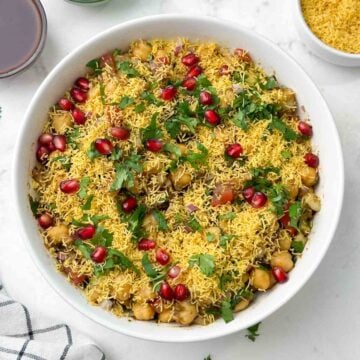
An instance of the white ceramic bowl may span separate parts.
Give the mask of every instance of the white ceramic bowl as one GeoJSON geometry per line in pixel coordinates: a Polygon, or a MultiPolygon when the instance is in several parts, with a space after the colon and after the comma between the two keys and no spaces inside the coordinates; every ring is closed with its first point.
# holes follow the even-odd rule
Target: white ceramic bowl
{"type": "Polygon", "coordinates": [[[42,274],[59,293],[64,298],[77,309],[90,318],[118,332],[145,339],[168,342],[186,342],[203,340],[220,337],[246,328],[262,320],[288,301],[305,283],[320,263],[330,243],[335,231],[341,210],[343,195],[343,166],[342,153],[337,131],[326,103],[313,83],[295,61],[271,42],[236,24],[205,17],[174,15],[146,17],[116,26],[96,36],[63,59],[47,77],[36,92],[26,113],[16,147],[14,167],[14,194],[17,213],[20,220],[20,228],[27,248],[42,274]],[[180,35],[195,39],[214,40],[230,48],[241,47],[249,50],[253,58],[264,66],[267,71],[275,71],[280,82],[296,91],[299,104],[304,105],[312,120],[314,135],[313,140],[315,149],[320,153],[321,165],[320,170],[321,180],[318,187],[318,191],[322,199],[322,210],[316,217],[311,238],[303,256],[291,273],[289,281],[261,296],[245,311],[237,314],[235,320],[226,325],[221,319],[206,327],[195,326],[181,327],[150,322],[130,321],[126,318],[117,318],[98,307],[89,306],[80,292],[69,284],[64,277],[54,269],[54,264],[44,247],[38,232],[37,224],[31,213],[28,202],[29,174],[35,162],[35,145],[37,137],[41,133],[49,107],[70,87],[76,77],[84,73],[87,61],[117,47],[125,49],[130,41],[141,38],[165,37],[172,38],[180,35]]]}
{"type": "Polygon", "coordinates": [[[294,22],[299,35],[302,40],[309,49],[316,55],[324,60],[334,64],[349,67],[360,67],[360,54],[354,54],[348,53],[341,51],[329,46],[320,40],[311,30],[307,24],[304,18],[301,7],[301,0],[292,0],[292,9],[294,22]]]}

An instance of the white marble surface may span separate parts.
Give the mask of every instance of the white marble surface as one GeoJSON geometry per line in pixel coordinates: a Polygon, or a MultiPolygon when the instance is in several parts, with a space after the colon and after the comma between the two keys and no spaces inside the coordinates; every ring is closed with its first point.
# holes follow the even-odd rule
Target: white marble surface
{"type": "Polygon", "coordinates": [[[359,240],[360,224],[360,171],[360,117],[359,113],[360,97],[360,69],[349,69],[333,66],[311,55],[298,39],[290,14],[291,0],[112,0],[107,6],[95,8],[82,8],[70,5],[60,0],[43,0],[49,21],[48,38],[44,52],[36,64],[22,74],[0,81],[0,105],[2,109],[2,118],[0,122],[0,217],[1,230],[0,243],[0,277],[11,295],[32,308],[40,309],[43,313],[75,326],[93,338],[105,351],[109,359],[201,360],[210,353],[213,360],[256,359],[298,360],[303,359],[351,360],[360,358],[359,334],[360,330],[360,309],[358,302],[360,295],[360,244],[359,240]],[[271,39],[298,60],[319,87],[333,112],[343,142],[346,170],[345,199],[341,222],[334,240],[327,255],[316,273],[303,289],[286,305],[263,322],[260,329],[261,335],[254,344],[244,337],[244,332],[209,342],[180,345],[153,343],[129,338],[115,333],[92,322],[76,311],[57,295],[41,276],[26,252],[17,232],[10,191],[11,167],[14,143],[23,113],[36,89],[47,74],[62,57],[93,35],[115,24],[137,17],[168,12],[209,15],[237,21],[271,39]]]}

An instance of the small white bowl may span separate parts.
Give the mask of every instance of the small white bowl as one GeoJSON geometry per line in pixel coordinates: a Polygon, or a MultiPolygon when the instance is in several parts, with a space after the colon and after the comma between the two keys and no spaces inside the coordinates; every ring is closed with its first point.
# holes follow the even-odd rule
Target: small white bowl
{"type": "Polygon", "coordinates": [[[343,198],[344,176],[342,152],[338,134],[331,114],[322,96],[312,81],[296,62],[276,45],[250,30],[244,28],[235,23],[205,17],[177,15],[160,15],[134,20],[116,26],[94,37],[68,55],[54,68],[41,85],[34,96],[23,119],[15,151],[13,180],[16,212],[27,249],[43,275],[56,290],[74,307],[90,318],[118,332],[144,339],[165,342],[187,342],[205,340],[220,337],[246,328],[262,320],[278,309],[297,293],[313,273],[320,263],[333,237],[339,219],[343,198]],[[322,200],[322,210],[315,218],[313,230],[303,255],[291,272],[289,281],[264,294],[259,295],[254,303],[246,310],[237,314],[232,322],[227,324],[221,319],[207,326],[180,327],[172,324],[158,324],[154,322],[140,321],[118,318],[100,308],[89,305],[80,291],[67,282],[64,276],[55,270],[55,265],[44,246],[38,227],[29,207],[28,194],[31,169],[36,162],[35,155],[36,140],[41,132],[47,117],[49,107],[56,102],[71,85],[75,79],[86,71],[85,64],[90,60],[114,48],[126,49],[131,41],[142,38],[174,38],[180,36],[195,40],[212,40],[233,49],[239,47],[249,50],[251,56],[269,72],[276,71],[278,82],[295,90],[300,108],[304,106],[312,122],[314,133],[312,140],[315,149],[320,155],[320,181],[317,191],[322,200]]]}
{"type": "Polygon", "coordinates": [[[344,66],[349,67],[360,67],[360,54],[353,54],[344,52],[331,47],[320,40],[311,30],[305,21],[301,7],[301,0],[292,0],[292,9],[295,26],[301,39],[310,50],[316,55],[324,60],[336,65],[344,66]]]}

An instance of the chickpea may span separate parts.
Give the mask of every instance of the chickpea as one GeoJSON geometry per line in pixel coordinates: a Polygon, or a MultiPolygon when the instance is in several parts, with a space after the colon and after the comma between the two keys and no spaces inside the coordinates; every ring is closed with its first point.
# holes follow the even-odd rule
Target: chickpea
{"type": "Polygon", "coordinates": [[[219,241],[221,234],[221,229],[218,227],[208,227],[203,234],[204,238],[209,241],[208,238],[209,237],[211,241],[219,241]]]}
{"type": "Polygon", "coordinates": [[[250,278],[250,282],[254,288],[258,289],[259,290],[267,290],[271,285],[270,271],[264,269],[256,268],[251,272],[250,278]]]}
{"type": "Polygon", "coordinates": [[[309,167],[303,167],[300,172],[301,180],[304,185],[308,187],[314,186],[318,181],[318,175],[316,169],[309,167]]]}
{"type": "Polygon", "coordinates": [[[191,183],[192,179],[191,175],[188,173],[182,168],[179,168],[169,175],[172,182],[175,189],[175,190],[179,191],[187,187],[191,183]]]}
{"type": "Polygon", "coordinates": [[[114,288],[115,292],[114,296],[116,300],[121,301],[125,301],[129,299],[131,295],[131,285],[129,284],[124,284],[120,287],[116,287],[115,290],[114,288]]]}
{"type": "Polygon", "coordinates": [[[182,325],[190,325],[194,320],[198,314],[196,308],[196,306],[192,304],[188,301],[183,301],[176,304],[176,310],[175,308],[174,318],[176,322],[182,325]]]}
{"type": "Polygon", "coordinates": [[[287,184],[286,185],[288,191],[291,199],[296,199],[297,196],[299,192],[299,188],[298,187],[295,183],[294,181],[289,180],[287,184]]]}
{"type": "Polygon", "coordinates": [[[134,316],[137,320],[150,320],[154,318],[155,314],[155,312],[151,305],[146,303],[140,304],[142,303],[135,303],[132,308],[134,316]]]}
{"type": "Polygon", "coordinates": [[[310,233],[312,225],[313,214],[311,209],[307,208],[305,208],[302,215],[301,215],[299,223],[299,228],[302,233],[306,235],[310,233]]]}
{"type": "Polygon", "coordinates": [[[165,323],[169,323],[173,321],[173,310],[169,308],[165,308],[167,309],[164,309],[159,313],[158,318],[159,322],[165,323]]]}
{"type": "Polygon", "coordinates": [[[143,226],[146,232],[153,234],[157,232],[157,227],[158,225],[156,220],[152,213],[146,215],[143,221],[143,226]]]}
{"type": "Polygon", "coordinates": [[[288,88],[284,88],[283,90],[282,88],[282,97],[283,101],[282,104],[288,109],[292,109],[296,108],[297,103],[296,98],[294,91],[288,88]]]}
{"type": "Polygon", "coordinates": [[[133,51],[133,56],[140,59],[140,60],[144,62],[147,61],[148,57],[151,53],[152,48],[151,47],[149,44],[144,41],[140,41],[134,46],[133,51]]]}
{"type": "Polygon", "coordinates": [[[279,246],[281,250],[288,250],[290,249],[292,240],[291,239],[289,236],[284,236],[279,239],[279,246]]]}
{"type": "Polygon", "coordinates": [[[156,297],[156,295],[150,286],[145,286],[141,287],[137,295],[138,295],[139,299],[141,299],[145,301],[149,299],[152,299],[156,297]]]}
{"type": "Polygon", "coordinates": [[[239,301],[236,305],[234,309],[234,312],[239,312],[245,309],[249,306],[250,302],[250,301],[246,299],[243,299],[239,301]]]}
{"type": "Polygon", "coordinates": [[[69,233],[69,229],[66,225],[62,224],[59,224],[48,229],[47,231],[47,235],[50,240],[52,244],[57,245],[64,243],[69,243],[73,240],[72,239],[69,233]]]}
{"type": "MultiPolygon", "coordinates": [[[[179,149],[181,154],[181,156],[186,156],[188,152],[188,151],[187,147],[183,144],[178,144],[176,145],[179,149]]],[[[174,160],[175,158],[176,160],[176,156],[174,154],[170,154],[170,158],[174,160]]]]}
{"type": "Polygon", "coordinates": [[[270,262],[272,267],[278,266],[282,268],[283,268],[284,271],[289,272],[294,266],[294,265],[291,254],[287,251],[283,251],[272,254],[271,262],[270,262]]]}
{"type": "Polygon", "coordinates": [[[193,323],[195,324],[204,326],[208,324],[208,323],[205,317],[200,315],[196,317],[193,323]]]}
{"type": "Polygon", "coordinates": [[[54,128],[57,134],[63,134],[66,130],[67,129],[72,127],[73,126],[73,122],[72,117],[69,113],[58,113],[52,116],[52,125],[54,128]]]}
{"type": "Polygon", "coordinates": [[[315,194],[311,192],[310,192],[306,194],[305,195],[302,199],[303,203],[309,207],[312,210],[316,212],[320,211],[321,207],[321,203],[319,197],[315,194]]]}

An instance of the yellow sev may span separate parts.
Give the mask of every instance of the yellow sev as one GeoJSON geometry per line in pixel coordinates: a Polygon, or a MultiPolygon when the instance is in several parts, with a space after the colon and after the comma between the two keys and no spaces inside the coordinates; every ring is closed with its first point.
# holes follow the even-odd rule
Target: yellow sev
{"type": "MultiPolygon", "coordinates": [[[[251,124],[247,133],[230,121],[215,128],[200,126],[194,138],[187,142],[187,148],[196,151],[196,142],[203,144],[209,151],[207,164],[201,167],[202,177],[188,164],[183,165],[193,178],[191,185],[182,193],[175,193],[171,199],[169,208],[164,212],[169,228],[168,232],[158,232],[156,238],[157,246],[170,251],[172,262],[180,265],[182,272],[178,278],[168,280],[171,286],[184,282],[190,290],[192,303],[196,304],[199,314],[203,316],[205,323],[213,321],[215,316],[205,313],[208,306],[217,305],[230,294],[234,294],[246,284],[249,267],[261,261],[269,262],[272,253],[279,249],[279,239],[290,236],[285,230],[279,229],[277,217],[271,209],[271,203],[261,209],[255,209],[247,204],[228,204],[218,207],[210,207],[211,196],[206,195],[209,190],[213,190],[217,184],[233,181],[240,192],[244,182],[250,178],[250,169],[272,166],[280,168],[280,175],[272,174],[272,180],[279,180],[284,184],[302,185],[299,170],[304,166],[303,156],[312,149],[308,140],[287,142],[279,131],[268,131],[269,119],[251,124]],[[198,267],[189,267],[189,258],[197,254],[209,254],[215,258],[215,274],[210,277],[205,276],[198,267]],[[193,214],[204,230],[188,233],[178,226],[177,218],[190,216],[185,207],[190,204],[194,205],[199,209],[193,214]],[[243,165],[236,161],[230,166],[224,157],[224,148],[231,143],[240,143],[248,160],[243,165]],[[214,224],[222,229],[222,233],[236,236],[224,247],[220,247],[218,241],[206,241],[206,229],[214,224]],[[219,288],[219,279],[222,274],[232,274],[231,280],[226,283],[224,289],[219,288]],[[221,216],[235,211],[236,218],[226,220],[221,216]],[[285,150],[292,154],[291,158],[284,159],[282,154],[285,150]]],[[[69,255],[59,268],[87,275],[91,278],[85,290],[86,297],[93,304],[101,304],[104,300],[116,299],[111,311],[120,316],[136,302],[146,301],[142,294],[144,289],[149,289],[149,279],[142,268],[141,259],[144,253],[138,250],[125,223],[120,222],[117,206],[117,193],[109,190],[115,175],[113,162],[104,157],[99,157],[91,161],[86,152],[96,139],[106,137],[110,126],[122,124],[132,129],[129,141],[112,141],[127,154],[140,143],[140,129],[149,125],[152,115],[156,112],[160,113],[159,120],[172,114],[174,110],[172,102],[165,102],[160,107],[149,103],[143,113],[136,113],[131,105],[120,111],[116,106],[103,104],[100,93],[99,78],[90,76],[91,86],[87,102],[78,106],[89,114],[86,125],[79,127],[78,150],[68,146],[64,153],[55,152],[51,154],[48,164],[37,169],[32,184],[39,197],[40,211],[52,208],[58,222],[68,224],[73,234],[77,228],[71,224],[73,219],[80,219],[84,213],[91,215],[106,215],[110,218],[101,221],[102,226],[114,235],[112,247],[122,252],[131,259],[140,271],[138,275],[130,269],[121,270],[117,268],[99,277],[93,276],[92,260],[86,260],[78,249],[71,244],[64,244],[63,251],[69,255]],[[91,180],[86,192],[94,196],[90,210],[82,211],[83,200],[77,196],[64,194],[59,189],[59,182],[65,179],[81,179],[87,175],[91,180]],[[58,155],[71,159],[71,166],[68,172],[60,162],[54,160],[58,155]],[[120,293],[125,290],[131,294],[130,300],[122,300],[120,293]]],[[[236,94],[230,76],[219,76],[218,69],[226,63],[231,71],[237,71],[243,75],[240,84],[244,90],[265,80],[265,75],[260,68],[253,64],[245,64],[227,50],[213,43],[191,43],[186,39],[173,40],[153,40],[149,42],[155,57],[158,50],[164,50],[172,60],[175,48],[180,41],[182,45],[178,58],[192,51],[199,55],[205,74],[216,90],[222,106],[231,106],[236,94]]],[[[160,90],[159,82],[163,79],[183,79],[187,69],[177,60],[174,67],[165,64],[160,65],[154,73],[140,61],[134,61],[135,67],[142,77],[127,78],[121,71],[115,74],[107,67],[100,77],[105,89],[106,104],[117,103],[124,95],[138,99],[149,83],[155,84],[154,95],[159,98],[160,90]]],[[[171,160],[167,155],[144,152],[143,157],[147,174],[137,177],[138,186],[145,190],[145,194],[140,200],[150,209],[168,195],[159,185],[171,160]]],[[[288,89],[259,90],[264,103],[281,104],[293,113],[297,106],[289,100],[294,94],[288,89]]],[[[54,131],[54,119],[68,115],[54,108],[50,112],[44,131],[54,131]]],[[[44,231],[44,242],[55,257],[55,246],[44,231]]],[[[290,116],[283,121],[292,129],[296,130],[296,121],[290,116]]],[[[194,109],[198,102],[179,93],[180,100],[188,99],[194,109]]],[[[174,142],[164,129],[164,142],[174,142]]],[[[153,261],[156,254],[152,249],[148,254],[153,261]]],[[[131,57],[133,43],[125,57],[131,57]]]]}
{"type": "Polygon", "coordinates": [[[310,28],[317,37],[328,45],[342,51],[356,54],[360,54],[360,2],[357,0],[301,0],[303,14],[306,21],[310,28]]]}

